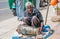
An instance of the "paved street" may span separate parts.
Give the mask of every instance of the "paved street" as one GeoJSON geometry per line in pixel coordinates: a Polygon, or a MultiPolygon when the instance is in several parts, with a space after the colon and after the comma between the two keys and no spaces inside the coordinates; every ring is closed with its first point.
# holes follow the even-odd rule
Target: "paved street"
{"type": "Polygon", "coordinates": [[[1,22],[0,23],[0,39],[11,39],[11,38],[14,33],[16,29],[16,28],[20,23],[17,19],[17,17],[12,18],[1,22]]]}
{"type": "Polygon", "coordinates": [[[19,23],[17,20],[17,17],[14,17],[12,14],[11,10],[9,8],[8,4],[8,0],[0,0],[0,39],[11,39],[12,34],[19,23]],[[16,22],[16,26],[15,24],[16,22]]]}
{"type": "Polygon", "coordinates": [[[8,4],[8,0],[0,0],[0,21],[5,21],[3,20],[9,19],[15,16],[12,15],[11,9],[10,11],[8,4]]]}
{"type": "MultiPolygon", "coordinates": [[[[50,5],[49,9],[47,21],[47,25],[50,25],[51,26],[51,30],[52,29],[55,31],[53,35],[48,38],[49,39],[60,39],[60,22],[52,22],[51,17],[57,16],[56,15],[56,13],[53,7],[51,6],[50,5]]],[[[43,9],[42,11],[41,9],[41,11],[43,15],[45,21],[46,12],[47,14],[47,9],[43,9]]],[[[60,2],[59,5],[60,7],[60,2]]]]}

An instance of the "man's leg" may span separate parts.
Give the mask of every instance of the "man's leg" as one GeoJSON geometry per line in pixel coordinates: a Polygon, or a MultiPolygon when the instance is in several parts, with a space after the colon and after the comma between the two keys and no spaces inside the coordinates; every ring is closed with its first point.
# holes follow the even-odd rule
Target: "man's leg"
{"type": "Polygon", "coordinates": [[[34,26],[39,27],[40,26],[40,22],[38,18],[35,16],[33,16],[31,20],[31,25],[34,26]]]}
{"type": "Polygon", "coordinates": [[[23,22],[27,25],[31,26],[31,18],[27,17],[24,17],[23,22]]]}

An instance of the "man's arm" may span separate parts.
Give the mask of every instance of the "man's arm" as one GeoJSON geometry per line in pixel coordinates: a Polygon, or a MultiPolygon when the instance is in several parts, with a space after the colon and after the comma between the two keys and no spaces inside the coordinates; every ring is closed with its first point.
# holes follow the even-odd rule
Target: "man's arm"
{"type": "Polygon", "coordinates": [[[43,17],[41,13],[38,9],[35,9],[36,16],[37,16],[41,23],[42,21],[43,23],[43,17]]]}
{"type": "Polygon", "coordinates": [[[41,13],[37,10],[37,15],[41,23],[40,26],[40,30],[41,32],[44,25],[43,21],[44,23],[43,18],[43,17],[41,13]]]}
{"type": "Polygon", "coordinates": [[[43,17],[41,13],[39,11],[38,13],[38,17],[41,23],[42,21],[43,23],[43,17]]]}

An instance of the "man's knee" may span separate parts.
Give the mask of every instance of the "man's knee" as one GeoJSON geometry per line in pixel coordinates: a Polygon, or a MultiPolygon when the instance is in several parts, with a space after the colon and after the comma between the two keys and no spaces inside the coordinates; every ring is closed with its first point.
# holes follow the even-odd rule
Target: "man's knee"
{"type": "Polygon", "coordinates": [[[33,16],[32,19],[33,20],[34,20],[38,18],[35,16],[33,16]]]}
{"type": "Polygon", "coordinates": [[[33,16],[32,19],[32,21],[37,21],[38,23],[39,19],[35,16],[33,16]]]}
{"type": "Polygon", "coordinates": [[[23,23],[24,21],[25,23],[26,24],[30,26],[31,24],[31,19],[28,17],[24,17],[23,23]]]}

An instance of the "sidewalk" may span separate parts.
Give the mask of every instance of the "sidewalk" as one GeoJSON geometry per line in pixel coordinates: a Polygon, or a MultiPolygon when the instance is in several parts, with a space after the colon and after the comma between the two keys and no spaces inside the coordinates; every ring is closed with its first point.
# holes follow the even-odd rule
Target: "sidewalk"
{"type": "Polygon", "coordinates": [[[17,20],[17,17],[12,18],[1,22],[0,23],[0,39],[11,39],[11,37],[15,31],[17,26],[21,23],[17,20]]]}
{"type": "MultiPolygon", "coordinates": [[[[51,6],[50,5],[49,9],[47,21],[47,25],[50,25],[52,29],[56,30],[55,31],[53,35],[48,38],[49,39],[60,39],[60,22],[53,22],[51,21],[51,17],[56,16],[56,12],[53,11],[53,7],[51,6]]],[[[43,9],[45,10],[41,10],[42,15],[43,15],[45,21],[46,12],[47,14],[47,9],[43,9]]]]}

